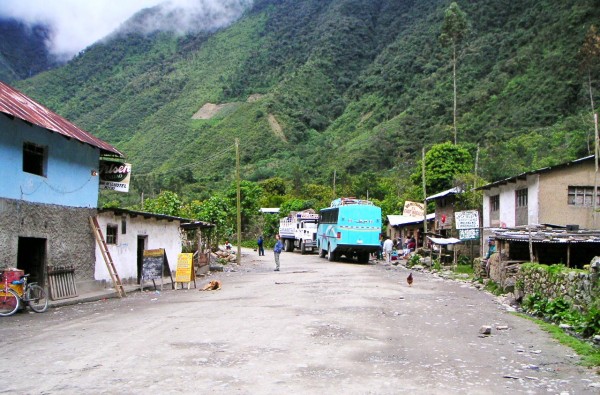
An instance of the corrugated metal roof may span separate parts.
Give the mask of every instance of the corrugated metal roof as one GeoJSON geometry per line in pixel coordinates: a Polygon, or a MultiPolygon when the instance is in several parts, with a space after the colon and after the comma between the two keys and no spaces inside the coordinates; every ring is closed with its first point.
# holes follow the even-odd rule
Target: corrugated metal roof
{"type": "Polygon", "coordinates": [[[532,243],[600,243],[600,230],[583,230],[571,231],[558,229],[536,228],[531,230],[509,229],[495,229],[493,232],[495,238],[500,240],[529,242],[530,238],[532,243]]]}
{"type": "Polygon", "coordinates": [[[490,189],[499,185],[506,184],[516,180],[525,178],[529,175],[538,174],[547,172],[576,165],[590,161],[595,159],[595,155],[591,155],[586,157],[581,158],[568,162],[535,170],[524,172],[516,176],[511,177],[490,183],[480,187],[474,189],[477,190],[485,190],[490,189]]]}
{"type": "MultiPolygon", "coordinates": [[[[423,222],[423,217],[416,217],[400,215],[387,215],[388,221],[391,226],[395,226],[413,224],[419,223],[423,222]]],[[[428,221],[435,219],[435,213],[431,213],[426,216],[428,221]]]]}
{"type": "Polygon", "coordinates": [[[462,193],[462,189],[459,187],[456,187],[449,189],[436,194],[430,196],[425,198],[427,201],[432,200],[450,195],[453,195],[462,193]]]}
{"type": "Polygon", "coordinates": [[[162,214],[152,213],[132,210],[120,208],[105,208],[97,210],[100,213],[111,212],[117,216],[125,214],[135,217],[138,216],[146,218],[152,218],[160,220],[175,221],[180,221],[182,228],[185,223],[189,227],[213,227],[214,225],[210,223],[201,221],[194,221],[191,219],[180,217],[162,214]]]}
{"type": "Polygon", "coordinates": [[[99,148],[103,154],[111,154],[123,157],[124,155],[114,147],[78,127],[69,121],[53,112],[12,87],[0,81],[0,112],[4,113],[48,130],[93,146],[99,148]]]}

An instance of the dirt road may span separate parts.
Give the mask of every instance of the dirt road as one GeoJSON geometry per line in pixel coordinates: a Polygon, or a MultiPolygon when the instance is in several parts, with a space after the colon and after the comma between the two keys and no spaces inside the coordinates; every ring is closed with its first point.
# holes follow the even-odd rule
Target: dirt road
{"type": "Polygon", "coordinates": [[[221,279],[223,287],[220,291],[200,292],[196,289],[131,294],[124,300],[114,299],[53,309],[44,314],[24,313],[1,319],[2,347],[0,370],[4,378],[0,393],[23,394],[206,393],[265,394],[301,393],[394,394],[403,393],[440,394],[562,393],[581,394],[600,393],[600,377],[590,370],[577,365],[578,359],[571,350],[557,344],[533,323],[511,314],[492,296],[463,283],[441,279],[431,274],[415,272],[412,288],[406,284],[407,269],[392,266],[331,263],[314,255],[282,253],[282,272],[273,272],[272,252],[260,258],[250,250],[237,271],[219,273],[199,282],[200,287],[210,279],[221,279]],[[491,336],[479,335],[481,325],[492,325],[491,336]]]}

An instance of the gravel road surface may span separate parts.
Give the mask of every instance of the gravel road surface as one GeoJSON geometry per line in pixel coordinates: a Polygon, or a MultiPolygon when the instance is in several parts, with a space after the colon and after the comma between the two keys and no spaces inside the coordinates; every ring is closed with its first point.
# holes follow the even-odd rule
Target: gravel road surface
{"type": "Polygon", "coordinates": [[[245,248],[242,263],[234,272],[218,272],[198,280],[198,289],[214,278],[223,282],[221,291],[169,290],[132,293],[126,298],[54,308],[43,314],[24,312],[11,317],[0,318],[2,346],[0,370],[4,378],[0,393],[21,394],[180,394],[205,393],[260,394],[314,394],[333,393],[358,394],[492,394],[520,393],[533,394],[600,394],[600,375],[579,365],[574,351],[556,343],[532,322],[510,313],[494,296],[459,281],[446,280],[429,273],[413,272],[414,282],[410,288],[406,281],[408,269],[380,263],[365,265],[335,262],[295,252],[281,254],[282,271],[275,273],[272,252],[263,257],[245,248]],[[478,332],[483,325],[492,325],[492,334],[486,337],[478,332]]]}

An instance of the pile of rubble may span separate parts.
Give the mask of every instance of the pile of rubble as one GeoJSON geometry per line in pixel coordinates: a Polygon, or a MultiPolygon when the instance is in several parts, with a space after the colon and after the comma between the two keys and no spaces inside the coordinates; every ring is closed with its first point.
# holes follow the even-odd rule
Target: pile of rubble
{"type": "Polygon", "coordinates": [[[232,263],[236,262],[237,258],[237,257],[234,251],[230,250],[222,250],[220,249],[218,250],[212,254],[216,261],[222,260],[226,260],[227,262],[232,263]]]}

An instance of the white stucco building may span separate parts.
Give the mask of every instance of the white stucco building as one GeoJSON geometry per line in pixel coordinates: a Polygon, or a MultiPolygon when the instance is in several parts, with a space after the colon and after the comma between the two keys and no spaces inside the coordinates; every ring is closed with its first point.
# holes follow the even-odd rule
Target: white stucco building
{"type": "Polygon", "coordinates": [[[574,224],[583,229],[599,229],[598,217],[594,213],[594,207],[600,207],[600,198],[598,193],[593,197],[594,191],[595,173],[594,156],[589,156],[577,160],[554,166],[523,173],[513,177],[491,183],[479,188],[484,193],[483,204],[483,228],[510,228],[529,225],[549,224],[563,226],[574,224]]]}
{"type": "MultiPolygon", "coordinates": [[[[188,219],[165,215],[114,208],[98,210],[98,223],[106,241],[108,250],[111,256],[117,272],[123,283],[138,284],[141,278],[142,268],[143,250],[164,248],[171,271],[175,273],[177,262],[178,254],[182,252],[181,224],[192,222],[188,219]]],[[[111,277],[107,269],[100,247],[96,243],[95,256],[96,260],[95,271],[95,280],[111,283],[111,277]]]]}

